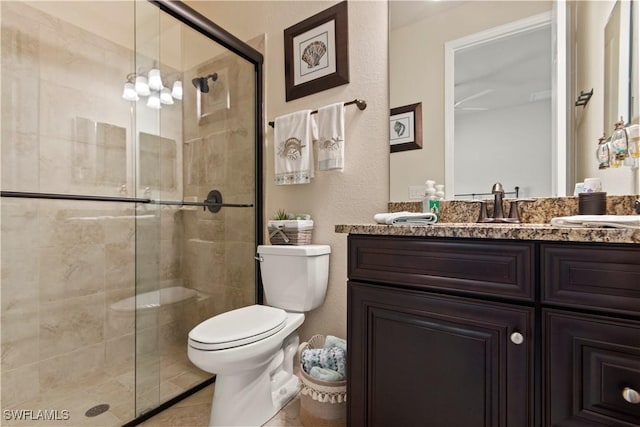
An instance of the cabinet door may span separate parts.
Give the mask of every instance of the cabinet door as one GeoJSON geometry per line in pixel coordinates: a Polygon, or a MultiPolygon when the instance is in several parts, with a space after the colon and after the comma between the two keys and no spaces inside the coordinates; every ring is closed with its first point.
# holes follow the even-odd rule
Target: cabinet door
{"type": "Polygon", "coordinates": [[[634,402],[640,392],[640,322],[618,320],[602,316],[581,315],[548,309],[543,311],[544,344],[543,354],[545,409],[545,426],[640,426],[640,401],[634,402]]]}
{"type": "Polygon", "coordinates": [[[350,426],[448,426],[525,426],[533,424],[533,309],[448,296],[439,296],[422,292],[378,286],[350,281],[348,285],[348,417],[350,426]],[[524,339],[520,344],[518,338],[520,333],[524,339]]]}

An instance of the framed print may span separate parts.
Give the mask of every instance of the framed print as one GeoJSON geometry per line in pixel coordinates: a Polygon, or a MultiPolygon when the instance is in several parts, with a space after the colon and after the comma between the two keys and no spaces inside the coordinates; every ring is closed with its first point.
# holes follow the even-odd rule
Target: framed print
{"type": "Polygon", "coordinates": [[[394,108],[390,110],[390,153],[418,149],[422,149],[422,118],[421,103],[417,103],[400,107],[394,108]]]}
{"type": "Polygon", "coordinates": [[[334,87],[349,83],[348,48],[348,2],[344,1],[284,30],[286,102],[334,87]]]}

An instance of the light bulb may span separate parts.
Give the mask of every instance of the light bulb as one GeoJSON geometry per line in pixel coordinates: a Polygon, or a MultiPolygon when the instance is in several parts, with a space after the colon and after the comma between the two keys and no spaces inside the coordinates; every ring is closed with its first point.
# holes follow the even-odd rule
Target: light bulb
{"type": "Polygon", "coordinates": [[[159,91],[163,89],[162,78],[161,80],[160,70],[158,69],[151,69],[148,74],[148,82],[149,86],[152,90],[156,90],[159,91]]]}
{"type": "Polygon", "coordinates": [[[146,106],[152,109],[161,109],[161,102],[159,97],[157,93],[153,92],[149,97],[146,106]]]}
{"type": "Polygon", "coordinates": [[[150,90],[149,86],[147,82],[147,78],[143,76],[137,76],[135,80],[135,90],[138,95],[143,96],[147,96],[150,94],[150,90]]]}
{"type": "Polygon", "coordinates": [[[160,102],[164,104],[170,105],[174,104],[174,102],[171,93],[168,88],[163,88],[161,92],[160,93],[160,102]]]}
{"type": "Polygon", "coordinates": [[[139,97],[135,90],[134,84],[130,82],[126,82],[124,85],[124,89],[123,91],[122,98],[128,101],[138,101],[139,97]]]}
{"type": "Polygon", "coordinates": [[[171,94],[175,99],[182,100],[183,96],[183,94],[182,81],[178,81],[174,82],[171,94]]]}

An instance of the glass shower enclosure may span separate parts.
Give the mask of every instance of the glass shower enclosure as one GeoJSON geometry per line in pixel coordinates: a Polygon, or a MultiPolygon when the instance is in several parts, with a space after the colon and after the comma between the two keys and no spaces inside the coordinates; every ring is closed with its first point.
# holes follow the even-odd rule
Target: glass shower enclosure
{"type": "Polygon", "coordinates": [[[49,425],[123,425],[211,382],[211,374],[199,370],[187,359],[187,335],[190,329],[208,317],[259,301],[260,284],[253,255],[261,239],[262,55],[181,3],[156,1],[52,2],[5,1],[1,2],[1,144],[0,259],[1,397],[2,425],[29,425],[29,417],[45,417],[49,425]]]}

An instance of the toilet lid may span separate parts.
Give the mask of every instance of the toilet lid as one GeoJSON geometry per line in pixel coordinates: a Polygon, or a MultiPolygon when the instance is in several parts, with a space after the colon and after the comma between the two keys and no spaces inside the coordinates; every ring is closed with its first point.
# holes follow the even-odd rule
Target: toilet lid
{"type": "Polygon", "coordinates": [[[244,345],[258,341],[276,333],[284,327],[286,322],[286,312],[278,308],[261,305],[252,305],[220,314],[201,323],[191,330],[189,334],[190,345],[194,348],[205,350],[220,350],[244,345]]]}

